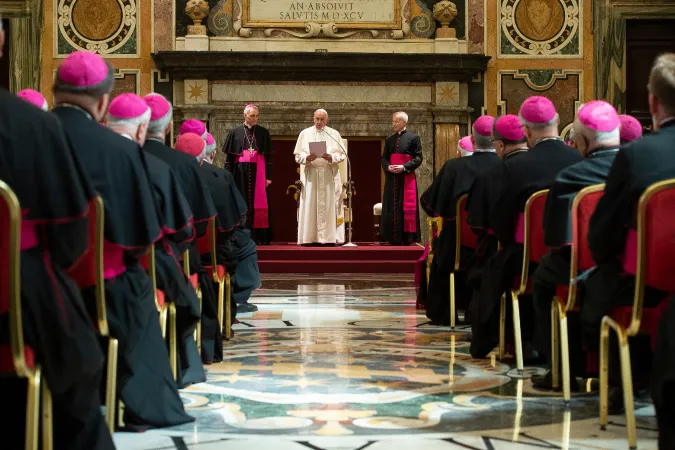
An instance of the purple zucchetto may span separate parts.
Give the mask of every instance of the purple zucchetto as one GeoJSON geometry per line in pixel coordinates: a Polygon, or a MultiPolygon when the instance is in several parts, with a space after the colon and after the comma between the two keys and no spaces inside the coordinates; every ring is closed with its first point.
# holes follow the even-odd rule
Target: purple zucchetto
{"type": "Polygon", "coordinates": [[[548,123],[555,119],[557,115],[556,109],[553,103],[548,98],[540,96],[532,96],[525,100],[520,109],[520,117],[524,120],[530,123],[537,124],[548,123]]]}
{"type": "Polygon", "coordinates": [[[151,116],[150,120],[155,121],[160,119],[164,117],[172,111],[172,107],[165,97],[159,94],[153,93],[146,95],[143,99],[151,109],[151,116]]]}
{"type": "Polygon", "coordinates": [[[577,114],[578,119],[583,126],[588,129],[599,132],[608,132],[613,131],[620,127],[620,120],[615,108],[607,102],[599,100],[595,100],[585,104],[580,108],[577,114]]]}
{"type": "Polygon", "coordinates": [[[205,141],[201,136],[190,132],[182,134],[177,138],[174,149],[195,157],[201,155],[205,147],[205,141]]]}
{"type": "Polygon", "coordinates": [[[473,145],[471,140],[471,136],[465,136],[459,140],[459,147],[463,150],[469,152],[473,152],[473,145]]]}
{"type": "Polygon", "coordinates": [[[495,131],[502,137],[515,142],[522,141],[525,137],[523,127],[519,117],[511,114],[498,117],[494,125],[495,131]]]}
{"type": "Polygon", "coordinates": [[[492,129],[495,118],[489,115],[485,115],[479,117],[474,123],[472,128],[474,132],[483,136],[491,136],[492,129]]]}
{"type": "Polygon", "coordinates": [[[119,119],[131,119],[140,117],[148,111],[149,107],[143,98],[133,93],[125,93],[117,96],[111,101],[108,112],[109,115],[119,119]]]}
{"type": "Polygon", "coordinates": [[[641,123],[634,117],[629,115],[619,115],[620,123],[620,140],[623,142],[630,142],[638,139],[642,136],[643,132],[641,123]]]}
{"type": "Polygon", "coordinates": [[[215,140],[211,133],[207,133],[206,139],[206,145],[209,146],[213,145],[215,144],[215,140]]]}
{"type": "Polygon", "coordinates": [[[194,119],[188,119],[181,124],[180,130],[180,134],[193,133],[198,135],[205,139],[207,131],[204,123],[198,120],[194,119]]]}
{"type": "Polygon", "coordinates": [[[49,110],[48,109],[48,105],[46,100],[43,95],[39,92],[35,90],[31,89],[24,89],[17,93],[17,97],[18,97],[28,102],[45,111],[49,110]]]}
{"type": "Polygon", "coordinates": [[[81,88],[94,86],[106,80],[109,72],[108,65],[102,57],[92,52],[86,51],[78,51],[70,54],[60,65],[58,71],[58,78],[65,84],[81,88]]]}

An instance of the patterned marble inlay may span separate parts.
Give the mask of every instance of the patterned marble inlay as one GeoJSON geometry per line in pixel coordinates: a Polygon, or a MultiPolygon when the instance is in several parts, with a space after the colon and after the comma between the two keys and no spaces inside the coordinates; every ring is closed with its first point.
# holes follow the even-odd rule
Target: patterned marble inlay
{"type": "MultiPolygon", "coordinates": [[[[240,315],[234,339],[226,345],[224,362],[208,366],[208,381],[181,391],[188,412],[197,418],[196,423],[138,434],[115,433],[117,447],[129,450],[156,449],[249,449],[253,447],[280,449],[361,449],[556,448],[625,448],[623,417],[611,417],[609,430],[600,433],[597,426],[597,396],[593,392],[574,395],[570,410],[565,408],[559,394],[534,390],[529,377],[543,369],[529,366],[520,378],[511,365],[491,359],[475,360],[468,354],[470,327],[460,326],[455,330],[430,326],[424,315],[415,310],[414,289],[410,276],[354,275],[281,275],[263,276],[263,287],[250,300],[260,308],[257,312],[240,315]]],[[[656,449],[655,421],[648,406],[641,400],[637,401],[640,448],[656,449]]]]}

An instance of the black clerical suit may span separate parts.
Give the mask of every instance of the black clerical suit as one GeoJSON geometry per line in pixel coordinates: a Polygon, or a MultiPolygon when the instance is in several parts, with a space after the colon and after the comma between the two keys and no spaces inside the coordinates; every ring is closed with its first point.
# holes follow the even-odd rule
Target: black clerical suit
{"type": "MultiPolygon", "coordinates": [[[[431,216],[441,217],[444,221],[442,230],[434,244],[434,257],[431,268],[428,291],[426,295],[426,315],[433,323],[444,324],[450,324],[449,291],[449,275],[454,268],[455,258],[456,234],[456,204],[458,199],[469,191],[475,179],[483,173],[502,163],[500,159],[495,152],[475,152],[472,156],[449,160],[444,165],[432,184],[421,196],[421,204],[426,213],[431,216]]],[[[461,269],[466,269],[471,263],[471,259],[474,253],[473,249],[462,248],[460,260],[462,264],[461,269]]],[[[466,296],[465,281],[463,276],[456,276],[455,285],[458,299],[466,296]]],[[[456,275],[464,275],[464,270],[456,275]]]]}
{"type": "MultiPolygon", "coordinates": [[[[661,129],[621,148],[608,175],[604,195],[599,201],[590,223],[588,240],[597,268],[584,283],[584,295],[581,307],[581,315],[584,332],[584,344],[597,348],[601,318],[614,306],[633,305],[634,277],[623,274],[619,256],[623,254],[628,229],[634,227],[634,215],[639,198],[647,187],[656,182],[675,177],[675,118],[661,125],[661,129]]],[[[660,341],[657,345],[655,356],[657,360],[652,377],[654,402],[659,422],[672,424],[675,411],[669,399],[673,394],[667,390],[672,382],[673,366],[661,361],[665,359],[673,360],[675,356],[667,342],[660,341]]],[[[664,294],[646,286],[644,307],[652,307],[662,300],[664,294]]],[[[640,374],[634,373],[634,384],[640,384],[640,374]]],[[[647,364],[633,362],[635,369],[647,364]]],[[[631,352],[633,357],[649,352],[631,352]]],[[[663,317],[672,317],[672,309],[663,317]]],[[[670,446],[662,448],[673,448],[671,433],[670,446]]],[[[672,328],[673,323],[661,326],[672,328]]],[[[610,369],[610,383],[614,371],[610,369]]],[[[615,357],[610,362],[619,359],[615,357]]],[[[612,384],[618,383],[618,378],[612,384]]],[[[663,333],[658,338],[662,339],[663,333]]]]}
{"type": "MultiPolygon", "coordinates": [[[[543,223],[546,245],[553,248],[542,259],[533,275],[533,299],[536,316],[535,328],[537,349],[550,363],[551,341],[551,304],[557,285],[565,285],[569,284],[571,254],[569,244],[572,240],[571,206],[577,193],[584,188],[596,184],[604,183],[618,151],[618,147],[608,147],[595,150],[582,161],[564,169],[558,174],[547,196],[543,223]]],[[[583,374],[585,361],[581,349],[581,335],[576,315],[570,315],[569,335],[571,370],[572,376],[583,374]]]]}
{"type": "Polygon", "coordinates": [[[245,227],[251,231],[254,239],[258,244],[269,244],[273,237],[271,206],[269,191],[265,181],[268,209],[268,228],[254,228],[255,210],[254,202],[256,189],[257,171],[257,164],[242,162],[237,162],[237,158],[244,152],[252,148],[265,157],[265,170],[266,180],[272,181],[273,157],[272,139],[268,130],[262,126],[256,125],[252,127],[241,125],[231,130],[223,147],[223,151],[226,156],[225,168],[232,173],[235,182],[247,205],[247,214],[245,227]]]}
{"type": "MultiPolygon", "coordinates": [[[[152,188],[148,178],[143,155],[137,144],[96,123],[85,110],[72,106],[58,106],[52,111],[63,121],[66,137],[96,191],[103,198],[105,210],[105,238],[109,247],[115,251],[123,251],[123,271],[105,282],[106,308],[111,335],[119,340],[118,393],[125,405],[124,422],[131,429],[143,429],[176,425],[192,421],[191,417],[186,414],[169,363],[168,352],[162,336],[150,278],[138,262],[138,257],[162,237],[162,231],[152,188]]],[[[88,305],[92,310],[95,303],[93,288],[82,291],[88,305]]]]}
{"type": "MultiPolygon", "coordinates": [[[[489,215],[489,228],[493,230],[503,248],[491,257],[483,271],[479,294],[472,303],[471,307],[476,309],[477,314],[471,314],[472,324],[472,341],[470,350],[473,357],[484,358],[497,344],[499,327],[498,323],[500,298],[503,292],[511,288],[513,279],[521,270],[522,258],[522,244],[515,243],[515,236],[518,214],[523,212],[526,203],[530,195],[551,185],[559,171],[583,159],[577,150],[564,144],[560,138],[546,138],[537,142],[535,146],[517,158],[508,158],[504,160],[503,168],[494,191],[497,195],[489,215]]],[[[523,340],[531,339],[531,324],[527,317],[532,314],[531,305],[521,301],[521,317],[523,340]]]]}
{"type": "MultiPolygon", "coordinates": [[[[88,244],[88,202],[96,194],[67,143],[59,120],[0,88],[0,179],[9,185],[18,199],[22,214],[22,248],[20,262],[21,295],[25,344],[35,351],[36,363],[42,367],[44,379],[53,396],[54,449],[113,450],[114,446],[100,410],[99,384],[102,377],[103,357],[93,325],[84,305],[79,289],[63,272],[86,252],[88,244]],[[27,245],[25,234],[29,229],[37,236],[37,245],[27,245]]],[[[7,410],[12,410],[3,418],[3,449],[24,449],[24,427],[26,400],[26,380],[3,377],[0,381],[0,391],[7,410]]],[[[9,319],[7,314],[0,314],[0,344],[9,345],[9,319]]]]}
{"type": "Polygon", "coordinates": [[[403,208],[404,186],[404,179],[406,175],[414,172],[421,164],[423,160],[421,142],[418,135],[408,130],[404,130],[388,137],[385,141],[385,148],[381,159],[381,163],[385,176],[380,232],[382,240],[395,244],[406,244],[420,241],[420,231],[419,208],[416,208],[416,233],[404,232],[404,212],[403,208]],[[391,164],[391,156],[396,153],[408,155],[412,158],[404,164],[404,172],[397,174],[389,172],[388,168],[391,164]]]}

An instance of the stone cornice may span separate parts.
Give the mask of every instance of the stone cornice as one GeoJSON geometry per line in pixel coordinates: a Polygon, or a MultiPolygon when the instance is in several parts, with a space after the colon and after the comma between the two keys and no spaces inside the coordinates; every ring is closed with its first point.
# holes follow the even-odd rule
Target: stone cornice
{"type": "Polygon", "coordinates": [[[485,71],[490,57],[478,54],[433,54],[329,53],[283,52],[222,52],[162,51],[152,55],[158,69],[168,72],[174,79],[248,80],[263,81],[347,81],[378,82],[415,82],[470,81],[477,74],[485,71]]]}

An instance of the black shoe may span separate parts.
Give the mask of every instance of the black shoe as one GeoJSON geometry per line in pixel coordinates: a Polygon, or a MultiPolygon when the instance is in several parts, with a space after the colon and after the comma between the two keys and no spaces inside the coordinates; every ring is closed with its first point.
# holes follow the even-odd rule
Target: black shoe
{"type": "Polygon", "coordinates": [[[240,313],[246,313],[258,311],[258,307],[256,305],[248,303],[237,304],[237,312],[240,313]]]}
{"type": "MultiPolygon", "coordinates": [[[[560,377],[559,385],[557,388],[553,388],[552,372],[549,369],[547,372],[541,375],[533,375],[531,379],[532,379],[532,384],[535,389],[542,390],[556,391],[557,392],[562,391],[562,374],[560,377]]],[[[578,382],[575,376],[571,376],[570,384],[570,388],[571,392],[578,392],[580,391],[578,382]]]]}

